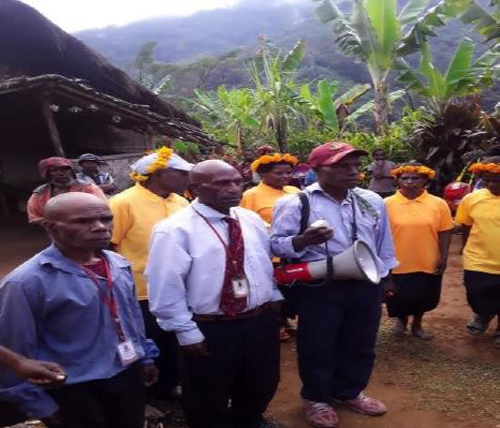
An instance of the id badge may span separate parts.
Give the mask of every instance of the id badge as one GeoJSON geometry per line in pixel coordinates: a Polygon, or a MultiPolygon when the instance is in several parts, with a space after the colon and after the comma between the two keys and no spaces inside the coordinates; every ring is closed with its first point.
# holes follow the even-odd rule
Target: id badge
{"type": "Polygon", "coordinates": [[[134,348],[133,344],[131,340],[126,340],[118,344],[118,352],[121,362],[123,366],[127,366],[139,359],[138,356],[134,348]]]}
{"type": "Polygon", "coordinates": [[[247,297],[249,293],[249,290],[248,281],[246,277],[241,277],[243,278],[234,278],[232,281],[233,290],[235,298],[240,298],[247,297]]]}

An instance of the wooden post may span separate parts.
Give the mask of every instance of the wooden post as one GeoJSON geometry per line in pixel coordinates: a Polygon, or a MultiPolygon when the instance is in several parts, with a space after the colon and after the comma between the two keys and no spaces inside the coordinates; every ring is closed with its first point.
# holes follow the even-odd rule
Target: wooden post
{"type": "Polygon", "coordinates": [[[56,154],[61,157],[65,157],[65,155],[60,138],[59,132],[57,126],[51,106],[50,98],[48,93],[44,93],[42,96],[42,112],[46,123],[48,128],[50,138],[55,150],[56,154]]]}

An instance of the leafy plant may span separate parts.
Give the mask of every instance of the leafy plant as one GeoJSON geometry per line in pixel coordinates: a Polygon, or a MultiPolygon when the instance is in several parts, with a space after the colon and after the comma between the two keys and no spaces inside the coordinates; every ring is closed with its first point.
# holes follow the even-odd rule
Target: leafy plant
{"type": "Polygon", "coordinates": [[[494,31],[485,11],[472,0],[442,0],[433,8],[426,10],[429,0],[409,0],[398,15],[397,10],[397,0],[352,0],[352,10],[349,17],[343,14],[333,0],[315,0],[322,1],[316,12],[322,23],[331,23],[336,43],[341,52],[358,62],[365,63],[371,77],[375,95],[374,115],[377,131],[381,132],[387,123],[389,111],[389,78],[397,59],[416,52],[420,50],[429,37],[435,36],[434,29],[443,26],[448,19],[459,16],[466,22],[476,23],[476,29],[487,32],[491,36],[494,31]]]}
{"type": "Polygon", "coordinates": [[[462,97],[478,93],[487,87],[493,85],[500,75],[500,69],[497,64],[500,57],[500,44],[494,47],[475,61],[472,60],[475,48],[473,41],[469,39],[464,39],[459,44],[449,64],[447,71],[443,74],[433,63],[429,43],[424,43],[422,47],[421,63],[419,75],[406,61],[402,60],[398,63],[398,68],[404,72],[400,77],[400,81],[407,84],[409,89],[429,99],[432,107],[439,113],[444,111],[448,103],[458,97],[462,97]]]}

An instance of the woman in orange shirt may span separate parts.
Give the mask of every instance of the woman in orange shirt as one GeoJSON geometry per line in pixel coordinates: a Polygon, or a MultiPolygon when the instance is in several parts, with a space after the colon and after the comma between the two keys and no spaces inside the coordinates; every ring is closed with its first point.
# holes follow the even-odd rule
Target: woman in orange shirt
{"type": "Polygon", "coordinates": [[[407,329],[408,317],[413,316],[411,327],[412,334],[419,339],[431,340],[433,336],[422,329],[422,321],[424,313],[437,307],[440,299],[442,276],[446,266],[451,237],[452,221],[451,213],[445,201],[428,193],[424,188],[434,176],[434,171],[418,163],[408,163],[392,171],[400,188],[396,194],[385,199],[392,231],[399,266],[392,271],[395,288],[394,296],[388,298],[386,303],[389,316],[395,319],[393,330],[396,334],[401,334],[407,329]]]}
{"type": "Polygon", "coordinates": [[[241,207],[249,209],[257,213],[266,223],[271,224],[273,209],[278,199],[288,194],[294,194],[300,192],[300,189],[288,185],[292,177],[292,172],[293,168],[298,162],[297,158],[288,154],[282,154],[277,153],[270,155],[265,155],[260,157],[253,162],[251,166],[252,172],[258,173],[261,177],[261,182],[256,186],[244,192],[240,205],[241,207]]]}
{"type": "MultiPolygon", "coordinates": [[[[294,194],[300,192],[300,189],[288,185],[292,178],[292,171],[294,166],[298,164],[298,159],[290,154],[282,154],[276,153],[261,156],[254,161],[251,166],[251,170],[261,176],[261,181],[256,187],[246,190],[240,203],[241,207],[251,210],[257,213],[266,223],[270,225],[274,207],[278,199],[288,194],[294,194]]],[[[286,341],[290,339],[287,329],[288,324],[286,315],[287,314],[286,301],[281,314],[280,341],[286,341]]],[[[282,291],[286,296],[286,291],[282,291]]]]}

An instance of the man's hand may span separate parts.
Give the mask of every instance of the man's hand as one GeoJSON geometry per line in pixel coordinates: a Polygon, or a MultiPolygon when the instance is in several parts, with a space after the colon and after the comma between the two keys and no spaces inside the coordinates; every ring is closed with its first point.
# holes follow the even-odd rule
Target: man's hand
{"type": "Polygon", "coordinates": [[[381,279],[381,283],[383,292],[383,301],[386,302],[386,301],[394,296],[396,292],[396,288],[391,274],[381,279]]]}
{"type": "Polygon", "coordinates": [[[205,357],[209,355],[209,354],[205,340],[201,342],[189,345],[181,346],[180,347],[181,351],[192,357],[205,357]]]}
{"type": "Polygon", "coordinates": [[[56,386],[64,383],[67,376],[63,369],[56,363],[51,362],[39,361],[26,358],[21,358],[13,369],[19,376],[25,378],[30,382],[37,385],[50,387],[51,386],[56,386]]]}
{"type": "Polygon", "coordinates": [[[334,233],[333,229],[325,227],[309,227],[302,235],[298,235],[293,238],[293,244],[295,251],[302,251],[307,247],[311,245],[318,245],[323,243],[327,241],[333,237],[334,233]]]}
{"type": "Polygon", "coordinates": [[[149,387],[157,383],[159,375],[159,371],[155,364],[150,364],[148,365],[144,365],[142,369],[143,371],[144,386],[149,387]]]}

